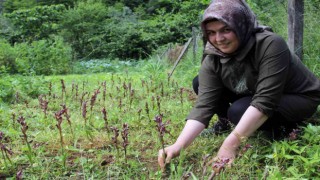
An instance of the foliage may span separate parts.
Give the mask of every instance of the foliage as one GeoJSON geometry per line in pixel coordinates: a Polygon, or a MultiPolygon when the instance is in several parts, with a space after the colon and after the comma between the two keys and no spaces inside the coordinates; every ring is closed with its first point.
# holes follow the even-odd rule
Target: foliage
{"type": "Polygon", "coordinates": [[[15,28],[10,20],[11,19],[4,17],[1,13],[0,18],[0,35],[1,39],[10,40],[14,40],[14,38],[12,38],[18,36],[19,32],[15,30],[15,28]]]}
{"type": "Polygon", "coordinates": [[[99,59],[91,59],[93,60],[85,61],[78,61],[74,63],[73,62],[72,74],[82,74],[101,73],[105,72],[110,73],[115,73],[124,72],[132,69],[136,69],[136,67],[148,62],[144,61],[123,61],[117,60],[99,59]]]}
{"type": "Polygon", "coordinates": [[[70,43],[75,53],[75,57],[80,58],[86,58],[93,57],[100,58],[106,55],[105,53],[103,54],[102,44],[105,44],[104,38],[107,34],[104,33],[102,28],[105,24],[105,21],[108,17],[108,12],[106,6],[99,2],[95,2],[89,1],[87,2],[79,2],[75,7],[70,9],[65,13],[63,15],[61,23],[62,29],[62,35],[66,41],[70,43]]]}
{"type": "MultiPolygon", "coordinates": [[[[87,1],[80,1],[67,10],[64,5],[39,6],[29,9],[21,9],[5,14],[13,28],[9,29],[9,33],[3,35],[3,37],[8,39],[11,44],[25,42],[30,42],[45,39],[49,39],[51,34],[60,34],[72,47],[76,59],[101,58],[140,59],[148,58],[157,47],[173,42],[184,43],[192,34],[191,28],[199,25],[201,11],[204,9],[208,2],[202,1],[161,1],[137,2],[141,3],[138,9],[132,6],[136,2],[130,1],[111,2],[103,1],[89,0],[87,1]],[[113,6],[106,6],[111,4],[113,6]]],[[[43,4],[41,1],[37,3],[43,4]]]]}
{"type": "Polygon", "coordinates": [[[3,41],[0,41],[0,74],[3,73],[12,73],[17,72],[15,61],[16,56],[16,52],[14,48],[7,42],[5,40],[1,40],[3,41]]]}
{"type": "Polygon", "coordinates": [[[158,4],[159,8],[155,9],[155,15],[151,19],[146,20],[148,25],[145,27],[146,31],[150,33],[151,37],[158,46],[164,45],[170,43],[185,43],[188,38],[192,37],[192,27],[198,28],[201,20],[201,15],[207,4],[203,2],[199,1],[185,1],[181,2],[177,1],[170,2],[172,8],[170,12],[166,6],[162,7],[158,4]]]}
{"type": "Polygon", "coordinates": [[[9,0],[11,1],[6,1],[0,2],[3,4],[1,4],[3,8],[4,13],[5,12],[9,12],[9,13],[14,11],[17,10],[22,9],[26,9],[31,8],[36,5],[36,0],[9,0]]]}
{"type": "Polygon", "coordinates": [[[153,37],[152,39],[152,34],[145,32],[146,23],[141,23],[132,21],[129,19],[119,17],[119,20],[113,19],[109,19],[111,20],[104,25],[106,37],[105,35],[105,40],[106,44],[104,45],[103,50],[108,54],[109,58],[130,59],[144,59],[150,56],[152,51],[155,47],[155,43],[153,37]]]}
{"type": "Polygon", "coordinates": [[[4,40],[0,41],[0,73],[4,73],[15,74],[13,73],[28,74],[44,75],[55,74],[64,74],[69,72],[72,58],[72,52],[71,48],[68,44],[64,43],[61,37],[53,37],[52,40],[45,40],[35,41],[30,44],[24,43],[17,44],[13,47],[8,43],[4,40]]]}
{"type": "Polygon", "coordinates": [[[260,24],[268,26],[272,28],[274,32],[275,32],[281,35],[285,38],[287,37],[287,19],[286,17],[288,16],[287,11],[287,1],[283,0],[278,0],[272,3],[271,3],[267,0],[257,0],[259,1],[248,0],[248,3],[253,11],[254,11],[260,24]],[[276,17],[283,17],[281,18],[274,18],[276,17]]]}
{"type": "MultiPolygon", "coordinates": [[[[186,59],[182,61],[172,78],[168,81],[166,71],[169,67],[163,61],[155,59],[146,63],[139,63],[125,71],[116,71],[112,73],[43,77],[3,76],[4,82],[8,82],[7,86],[14,85],[11,90],[15,89],[21,94],[21,98],[17,102],[14,97],[10,105],[10,109],[1,112],[0,131],[4,132],[7,137],[6,146],[10,147],[14,153],[10,159],[14,162],[8,165],[7,169],[1,168],[0,172],[7,177],[13,176],[18,168],[22,170],[23,177],[38,178],[39,174],[46,179],[65,176],[67,172],[69,178],[85,179],[89,178],[102,179],[129,179],[133,177],[140,179],[161,179],[161,174],[155,154],[161,147],[157,140],[159,135],[154,125],[150,125],[149,115],[153,117],[159,113],[158,101],[161,105],[161,113],[166,120],[170,120],[169,128],[171,133],[164,139],[166,145],[174,142],[183,127],[183,120],[194,102],[195,96],[191,90],[191,82],[193,75],[199,67],[193,64],[192,53],[188,53],[186,59]],[[28,161],[26,144],[22,143],[20,127],[14,120],[23,115],[29,127],[27,133],[33,153],[32,164],[28,161]],[[84,101],[91,102],[94,95],[95,102],[87,116],[87,126],[85,126],[81,114],[81,97],[84,101]],[[37,89],[37,94],[47,101],[47,116],[44,116],[43,110],[39,105],[37,96],[23,96],[30,89],[37,89]],[[120,130],[123,124],[127,124],[130,128],[128,136],[125,141],[115,135],[107,127],[120,130]],[[60,130],[55,129],[56,123],[54,113],[59,111],[62,107],[68,112],[68,116],[61,116],[62,120],[59,126],[60,130]],[[129,143],[126,149],[122,149],[113,144],[117,140],[117,144],[129,143]],[[62,88],[61,83],[62,78],[65,83],[65,93],[61,92],[62,88]],[[145,111],[145,103],[149,104],[149,113],[145,111]],[[58,144],[62,136],[64,143],[58,144]],[[182,88],[182,102],[179,95],[182,88]],[[109,126],[104,126],[106,118],[109,126]],[[62,101],[67,104],[60,107],[62,101]],[[69,117],[72,124],[66,121],[69,117]],[[90,137],[85,133],[90,131],[90,137]],[[104,109],[105,113],[100,112],[104,109]]],[[[253,146],[234,162],[233,168],[227,168],[217,176],[222,179],[284,179],[288,178],[303,179],[311,179],[320,175],[318,171],[320,159],[318,147],[320,131],[319,126],[308,124],[295,140],[286,139],[279,141],[271,141],[259,132],[247,141],[253,146]]],[[[169,169],[166,179],[179,179],[191,176],[195,179],[207,179],[208,175],[202,175],[202,166],[199,160],[205,155],[209,154],[213,156],[227,134],[212,138],[200,137],[195,140],[193,144],[169,165],[169,169]]],[[[127,65],[118,69],[126,69],[127,65]]],[[[4,162],[0,158],[0,163],[4,162]]]]}
{"type": "Polygon", "coordinates": [[[41,94],[45,93],[47,90],[47,86],[45,86],[45,82],[47,82],[41,77],[27,77],[19,75],[12,76],[6,75],[1,75],[0,82],[0,103],[6,103],[10,104],[15,102],[16,103],[22,103],[27,100],[31,98],[36,98],[41,94]]]}
{"type": "Polygon", "coordinates": [[[319,77],[320,77],[320,68],[318,64],[320,60],[319,48],[317,47],[320,47],[320,37],[318,32],[317,34],[317,31],[320,27],[320,23],[316,23],[314,22],[318,22],[318,18],[320,15],[320,4],[318,0],[318,4],[307,3],[305,2],[304,24],[305,28],[304,29],[304,34],[303,51],[304,55],[303,60],[308,67],[319,77]]]}
{"type": "Polygon", "coordinates": [[[53,5],[62,4],[68,7],[73,7],[75,3],[75,1],[73,0],[49,0],[51,1],[45,0],[37,0],[37,5],[53,5]]]}
{"type": "Polygon", "coordinates": [[[1,87],[0,96],[0,102],[3,103],[1,102],[5,102],[7,103],[12,101],[14,97],[14,90],[12,86],[11,87],[11,83],[12,79],[10,77],[4,76],[2,75],[0,79],[0,89],[1,87]]]}
{"type": "Polygon", "coordinates": [[[13,30],[17,32],[8,39],[12,44],[16,43],[27,42],[31,42],[37,40],[50,39],[50,35],[55,34],[59,31],[59,27],[58,23],[63,12],[66,10],[64,5],[54,5],[50,6],[39,6],[29,9],[18,10],[11,13],[4,14],[5,17],[8,18],[15,28],[13,30]]]}
{"type": "MultiPolygon", "coordinates": [[[[52,61],[66,57],[71,58],[71,49],[60,37],[50,36],[50,40],[40,40],[33,43],[21,43],[11,47],[7,41],[0,41],[0,61],[4,67],[0,79],[0,131],[5,134],[2,143],[15,153],[9,158],[14,162],[0,167],[0,174],[6,178],[13,178],[16,173],[31,179],[52,179],[59,177],[70,179],[146,179],[162,179],[155,155],[161,147],[157,141],[158,135],[149,118],[161,113],[170,123],[170,135],[165,138],[166,145],[174,142],[183,127],[185,117],[194,103],[196,97],[190,88],[192,80],[199,70],[200,61],[194,61],[192,51],[188,53],[180,63],[172,77],[168,80],[167,75],[171,68],[162,57],[150,56],[150,61],[125,61],[104,59],[76,62],[72,72],[88,74],[83,75],[49,76],[33,76],[9,75],[5,72],[18,71],[27,74],[56,73],[61,70],[50,70],[59,67],[59,62],[52,61]],[[108,127],[120,128],[125,123],[129,124],[130,132],[127,139],[129,143],[125,152],[112,145],[112,133],[108,127]],[[20,116],[24,116],[29,128],[27,134],[33,153],[32,162],[28,162],[27,149],[21,138],[21,130],[16,121],[20,116]],[[68,110],[68,116],[64,116],[58,132],[53,114],[61,109],[61,103],[66,103],[62,107],[68,110]],[[90,102],[95,95],[95,102],[87,116],[88,125],[84,126],[82,115],[83,102],[90,102]],[[44,110],[39,103],[40,95],[42,101],[48,102],[44,116],[44,110]],[[59,145],[59,140],[63,136],[64,144],[59,145]],[[17,64],[10,65],[13,59],[17,64]],[[90,72],[99,72],[99,74],[90,74],[90,72]],[[46,70],[38,66],[46,66],[46,70]],[[100,109],[106,110],[103,114],[100,109]],[[58,150],[63,147],[63,152],[58,150]],[[65,86],[61,84],[63,79],[65,86]]],[[[295,140],[286,139],[279,141],[270,141],[262,132],[258,132],[247,141],[254,146],[236,160],[231,168],[227,168],[217,177],[223,179],[313,179],[320,176],[319,171],[320,156],[319,151],[320,130],[317,124],[307,124],[295,140]]],[[[176,7],[160,10],[160,6],[150,13],[153,17],[142,20],[132,11],[121,3],[109,8],[99,7],[108,15],[99,22],[103,27],[95,26],[83,15],[84,20],[90,27],[82,34],[80,27],[76,32],[85,38],[88,31],[95,38],[95,49],[103,50],[107,42],[102,42],[110,38],[106,32],[111,32],[118,36],[117,32],[107,28],[105,22],[113,23],[112,27],[124,33],[127,21],[130,30],[137,29],[138,33],[129,33],[126,37],[138,34],[137,38],[149,38],[144,42],[150,42],[153,47],[160,46],[162,40],[169,40],[171,31],[161,34],[162,26],[173,28],[178,19],[187,16],[171,17],[165,13],[179,14],[176,7]],[[101,45],[96,42],[101,34],[101,45]],[[98,33],[93,27],[100,28],[98,33]],[[164,17],[164,24],[159,16],[164,17]],[[123,20],[124,16],[131,20],[123,20]]],[[[187,179],[190,175],[194,179],[207,179],[206,174],[203,178],[200,159],[207,154],[214,156],[227,134],[211,137],[199,137],[177,158],[172,161],[167,179],[187,179]]],[[[307,3],[305,17],[306,27],[305,36],[306,46],[305,63],[319,76],[318,34],[317,7],[307,3]]],[[[286,23],[284,23],[285,6],[280,3],[285,1],[271,1],[277,3],[269,14],[259,7],[262,5],[270,9],[274,4],[268,4],[266,0],[249,1],[261,19],[261,24],[276,26],[276,32],[286,37],[286,23]]],[[[102,15],[91,9],[96,16],[88,16],[96,23],[102,15]]],[[[63,34],[72,44],[71,33],[67,36],[68,31],[64,30],[63,34]]],[[[67,69],[68,65],[66,59],[60,69],[67,69]]],[[[199,60],[203,49],[199,48],[197,54],[199,60]]],[[[130,42],[119,39],[119,44],[112,44],[120,48],[120,41],[130,42]]],[[[174,2],[162,1],[171,6],[174,2]]],[[[177,35],[177,39],[189,37],[177,35]]],[[[319,112],[314,119],[319,121],[319,112]]],[[[140,6],[139,11],[148,7],[140,6]]],[[[74,28],[70,22],[67,27],[74,28]]],[[[85,5],[94,7],[94,3],[85,5]]],[[[125,142],[118,138],[118,143],[125,142]]],[[[0,165],[5,162],[0,158],[0,165]]],[[[99,56],[98,52],[94,52],[95,56],[99,56]]],[[[73,13],[80,7],[75,7],[73,13]]]]}
{"type": "Polygon", "coordinates": [[[26,43],[17,44],[15,47],[17,54],[16,61],[15,61],[17,68],[17,72],[23,74],[30,74],[28,73],[39,75],[60,74],[64,74],[69,72],[69,68],[72,58],[72,54],[70,46],[64,42],[60,37],[55,37],[55,40],[45,40],[35,41],[30,44],[26,43]]]}
{"type": "Polygon", "coordinates": [[[45,0],[6,0],[8,1],[2,0],[2,2],[0,1],[2,9],[3,12],[7,13],[11,13],[14,11],[26,9],[30,9],[35,7],[36,6],[42,6],[46,5],[50,6],[51,5],[55,5],[62,4],[68,7],[72,7],[74,5],[74,1],[72,0],[49,0],[51,1],[45,0]]]}
{"type": "MultiPolygon", "coordinates": [[[[146,59],[153,55],[158,48],[171,44],[184,44],[192,35],[192,27],[199,28],[199,23],[203,12],[210,0],[183,1],[179,0],[174,1],[162,0],[161,1],[145,0],[126,1],[126,0],[115,1],[103,0],[82,0],[75,2],[75,4],[68,5],[68,0],[60,1],[37,1],[37,5],[51,5],[53,6],[31,6],[31,9],[22,8],[10,13],[6,14],[0,18],[1,29],[0,36],[8,41],[12,45],[27,42],[38,41],[44,39],[50,39],[58,34],[71,46],[74,60],[103,59],[116,59],[121,60],[136,59],[134,60],[146,59]],[[52,5],[58,3],[67,4],[68,8],[63,5],[52,5]]],[[[248,2],[256,14],[261,24],[271,26],[275,32],[286,38],[287,36],[287,18],[282,18],[287,16],[287,0],[281,0],[274,1],[264,0],[258,0],[256,1],[248,0],[248,2]]],[[[318,16],[317,0],[313,0],[305,3],[305,29],[304,48],[306,63],[309,67],[309,61],[319,61],[319,56],[316,48],[319,41],[314,41],[319,38],[315,32],[319,23],[315,23],[318,16]]],[[[313,70],[316,74],[318,67],[312,67],[313,70]]],[[[10,72],[14,72],[14,66],[9,68],[10,72]]],[[[25,6],[21,3],[21,7],[25,6]]]]}

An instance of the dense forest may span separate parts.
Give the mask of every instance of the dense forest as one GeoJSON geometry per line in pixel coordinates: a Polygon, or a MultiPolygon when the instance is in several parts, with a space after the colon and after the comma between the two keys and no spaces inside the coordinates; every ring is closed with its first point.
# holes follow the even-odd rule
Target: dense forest
{"type": "Polygon", "coordinates": [[[0,45],[1,51],[7,48],[6,58],[1,58],[0,65],[4,65],[7,72],[14,73],[28,73],[32,67],[35,74],[59,74],[68,72],[68,64],[71,60],[108,58],[115,59],[144,59],[150,56],[154,50],[169,43],[181,43],[191,36],[192,33],[191,28],[198,25],[201,15],[201,11],[208,5],[208,0],[196,1],[171,1],[167,0],[159,1],[148,1],[144,0],[126,1],[99,1],[95,0],[81,1],[76,2],[67,0],[55,1],[18,1],[2,1],[2,14],[0,18],[1,28],[1,40],[0,45]],[[41,57],[45,57],[52,60],[52,65],[56,65],[60,68],[44,68],[44,64],[51,63],[47,61],[45,63],[41,57]]]}
{"type": "MultiPolygon", "coordinates": [[[[209,4],[210,0],[121,0],[117,1],[105,0],[55,0],[51,1],[45,0],[0,0],[0,7],[1,12],[0,21],[1,26],[0,31],[0,72],[14,74],[34,74],[39,75],[62,74],[70,73],[70,63],[81,60],[100,59],[106,58],[108,59],[133,60],[145,59],[151,56],[155,51],[171,44],[183,44],[192,34],[192,27],[198,28],[204,8],[209,4]]],[[[259,15],[261,21],[273,25],[274,20],[272,15],[277,13],[281,7],[285,7],[287,0],[278,0],[274,2],[284,6],[275,7],[267,0],[247,1],[259,15]]],[[[312,0],[315,8],[319,9],[319,0],[312,0]]],[[[279,19],[276,23],[281,23],[284,19],[279,19]]]]}

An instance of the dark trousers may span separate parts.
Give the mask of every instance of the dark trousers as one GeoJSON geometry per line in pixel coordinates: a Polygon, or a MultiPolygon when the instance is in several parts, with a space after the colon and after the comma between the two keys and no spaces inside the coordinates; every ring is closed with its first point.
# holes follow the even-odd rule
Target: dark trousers
{"type": "MultiPolygon", "coordinates": [[[[314,114],[317,109],[317,107],[314,102],[302,96],[296,95],[284,94],[281,99],[278,107],[275,111],[272,117],[269,117],[267,121],[259,129],[266,130],[271,130],[278,129],[284,127],[290,129],[295,128],[303,121],[309,118],[314,114]]],[[[221,98],[221,102],[219,102],[219,109],[217,113],[218,117],[222,119],[227,118],[232,124],[236,125],[240,120],[242,116],[249,106],[252,100],[252,96],[241,96],[234,93],[226,89],[223,93],[221,98]]],[[[199,85],[198,76],[193,79],[193,88],[196,94],[198,94],[198,89],[199,85]]]]}

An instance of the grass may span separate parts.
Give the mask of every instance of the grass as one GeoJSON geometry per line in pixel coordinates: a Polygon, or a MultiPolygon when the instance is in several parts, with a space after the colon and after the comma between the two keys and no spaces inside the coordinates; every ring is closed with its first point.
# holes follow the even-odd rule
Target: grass
{"type": "MultiPolygon", "coordinates": [[[[164,140],[166,145],[173,144],[184,125],[184,119],[195,102],[195,96],[191,89],[191,81],[198,67],[198,63],[193,61],[190,54],[181,62],[169,83],[166,76],[171,67],[155,58],[147,64],[137,65],[121,73],[107,73],[42,77],[41,84],[44,99],[49,102],[46,116],[40,106],[37,98],[20,99],[1,109],[1,130],[5,135],[3,142],[15,152],[11,157],[12,163],[0,167],[0,177],[14,178],[18,170],[22,170],[23,177],[27,179],[47,179],[51,178],[72,179],[162,179],[162,174],[157,163],[157,151],[162,148],[153,118],[160,113],[164,116],[164,121],[171,120],[167,127],[171,135],[165,133],[164,140]],[[117,148],[112,142],[113,133],[109,128],[116,127],[121,132],[124,123],[128,123],[129,129],[127,152],[127,158],[125,158],[124,150],[121,144],[123,140],[119,135],[117,148]],[[61,146],[61,142],[54,114],[62,109],[61,104],[65,104],[70,115],[71,127],[64,116],[62,122],[63,150],[61,146]],[[32,162],[27,155],[29,151],[27,145],[21,137],[22,133],[16,120],[20,115],[24,117],[28,126],[27,135],[32,148],[32,162]],[[83,116],[83,107],[80,102],[82,95],[87,92],[83,99],[87,104],[87,126],[83,116]],[[90,102],[94,93],[98,88],[100,90],[91,112],[90,102]],[[107,114],[108,128],[106,128],[101,109],[106,108],[107,114]],[[62,88],[61,79],[64,79],[66,93],[62,95],[62,88]],[[106,82],[106,95],[104,100],[104,82],[106,82]],[[78,88],[78,96],[76,97],[76,84],[78,88]],[[149,113],[145,110],[148,103],[149,113]],[[182,97],[180,93],[181,87],[183,90],[182,97]],[[50,91],[49,83],[53,84],[50,91]],[[161,104],[159,109],[158,100],[161,104]]],[[[319,150],[320,130],[319,126],[309,124],[298,139],[293,141],[286,140],[275,142],[271,141],[259,132],[247,142],[253,145],[243,156],[235,161],[233,168],[226,170],[218,176],[223,179],[256,179],[301,178],[320,177],[319,165],[320,157],[319,150]]],[[[182,177],[196,179],[202,179],[202,157],[208,154],[213,157],[227,134],[219,136],[197,138],[195,142],[170,164],[170,168],[167,178],[172,179],[178,179],[182,177]]],[[[0,161],[3,165],[3,156],[0,161]]]]}
{"type": "MultiPolygon", "coordinates": [[[[174,80],[167,82],[166,78],[158,79],[158,77],[165,77],[165,73],[160,71],[163,67],[156,64],[137,69],[145,73],[137,72],[118,74],[108,74],[76,75],[44,77],[46,83],[42,86],[48,88],[44,98],[49,101],[47,118],[39,106],[38,99],[28,99],[27,105],[24,99],[19,100],[8,107],[9,111],[1,113],[1,129],[6,137],[5,143],[14,151],[12,167],[7,168],[1,167],[0,175],[7,177],[13,176],[17,169],[23,169],[24,177],[36,177],[40,175],[44,178],[59,177],[95,178],[110,177],[118,178],[135,176],[149,178],[153,176],[158,170],[154,150],[161,147],[157,140],[156,123],[151,119],[160,112],[157,105],[157,97],[161,96],[160,100],[162,109],[160,111],[167,118],[178,119],[175,114],[181,106],[180,101],[180,96],[176,96],[180,87],[174,80]],[[125,163],[124,156],[120,145],[118,152],[111,142],[112,133],[105,126],[101,111],[104,106],[107,110],[108,122],[108,127],[117,127],[121,132],[122,124],[129,123],[128,163],[125,163]],[[53,115],[60,110],[63,102],[69,110],[72,125],[70,129],[64,117],[62,124],[65,154],[61,150],[59,132],[56,127],[57,123],[53,115]],[[28,151],[27,146],[20,137],[21,133],[19,124],[15,120],[21,116],[25,117],[28,127],[27,134],[31,142],[34,155],[33,160],[29,162],[26,153],[28,151]],[[87,114],[88,126],[85,125],[80,102],[80,97],[84,92],[88,92],[84,99],[88,101],[87,114]],[[91,113],[90,106],[90,101],[94,91],[100,88],[99,94],[91,113]],[[66,83],[66,94],[62,100],[61,79],[66,83]],[[106,100],[103,100],[103,88],[100,84],[106,81],[106,100]],[[146,115],[145,108],[145,103],[149,103],[150,113],[146,115]],[[78,98],[72,86],[78,85],[78,98]],[[49,96],[49,81],[52,85],[51,96],[49,96]],[[134,94],[130,94],[129,89],[124,87],[130,85],[134,94]],[[67,159],[64,167],[64,155],[67,159]],[[12,119],[12,114],[15,114],[16,119],[12,119]],[[71,128],[76,132],[72,135],[71,128]],[[138,113],[141,108],[141,114],[138,113]]],[[[184,101],[188,99],[189,93],[187,90],[184,94],[184,101]]],[[[179,119],[187,112],[181,111],[179,119]]],[[[176,133],[173,129],[172,133],[178,134],[178,128],[176,133]]],[[[191,105],[186,102],[183,106],[191,105]]],[[[122,142],[119,136],[118,141],[122,142]]],[[[173,139],[168,143],[172,143],[173,139]]]]}

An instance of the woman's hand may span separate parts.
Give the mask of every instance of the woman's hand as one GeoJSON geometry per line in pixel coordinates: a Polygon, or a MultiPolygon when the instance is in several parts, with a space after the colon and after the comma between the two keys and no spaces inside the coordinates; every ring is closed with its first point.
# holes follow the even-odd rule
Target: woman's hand
{"type": "MultiPolygon", "coordinates": [[[[226,167],[229,168],[230,168],[232,163],[234,159],[224,158],[214,157],[216,158],[214,158],[210,161],[208,161],[210,162],[206,165],[209,166],[212,168],[212,172],[208,179],[211,180],[216,176],[220,174],[220,172],[224,170],[226,167]]],[[[206,168],[205,171],[203,172],[205,175],[206,168]]]]}
{"type": "Polygon", "coordinates": [[[219,150],[217,156],[215,157],[207,163],[203,172],[203,175],[207,174],[206,173],[207,167],[208,167],[212,168],[212,172],[210,176],[209,175],[209,180],[212,180],[215,176],[219,175],[221,171],[222,171],[226,168],[230,168],[236,156],[236,148],[233,148],[225,147],[225,145],[222,145],[219,150]]]}
{"type": "Polygon", "coordinates": [[[166,164],[170,163],[171,159],[176,157],[179,156],[180,152],[182,148],[182,147],[178,146],[180,145],[173,144],[173,145],[166,147],[164,151],[166,152],[163,152],[163,149],[159,150],[158,158],[158,162],[161,169],[164,170],[166,165],[166,164]]]}
{"type": "MultiPolygon", "coordinates": [[[[229,167],[230,168],[237,154],[237,150],[240,144],[240,142],[237,137],[232,134],[230,134],[225,140],[221,146],[218,152],[216,157],[215,157],[207,163],[207,167],[211,167],[212,169],[212,173],[209,179],[213,179],[213,177],[217,175],[223,170],[227,167],[229,167]]],[[[205,167],[205,171],[203,173],[205,174],[206,169],[205,167]]]]}
{"type": "Polygon", "coordinates": [[[219,150],[216,157],[220,159],[228,158],[230,160],[229,163],[232,163],[236,156],[237,152],[237,148],[231,147],[233,146],[222,145],[219,150]]]}
{"type": "Polygon", "coordinates": [[[181,150],[184,148],[188,147],[200,132],[205,128],[204,124],[196,120],[190,120],[192,119],[188,120],[184,128],[178,138],[174,144],[170,146],[165,148],[164,153],[162,149],[160,150],[159,151],[158,158],[158,162],[162,170],[164,170],[166,164],[170,162],[172,158],[179,156],[181,150]]]}

